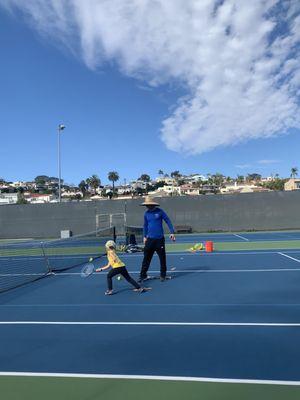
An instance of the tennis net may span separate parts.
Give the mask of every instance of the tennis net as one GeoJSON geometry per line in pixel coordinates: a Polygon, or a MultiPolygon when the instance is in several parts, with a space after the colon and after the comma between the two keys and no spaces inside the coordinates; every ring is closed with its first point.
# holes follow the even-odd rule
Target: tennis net
{"type": "Polygon", "coordinates": [[[99,230],[63,239],[40,241],[35,241],[1,245],[0,248],[0,292],[8,290],[39,279],[53,273],[70,269],[83,264],[91,257],[98,257],[105,254],[105,244],[107,240],[115,240],[115,227],[111,227],[99,230]]]}

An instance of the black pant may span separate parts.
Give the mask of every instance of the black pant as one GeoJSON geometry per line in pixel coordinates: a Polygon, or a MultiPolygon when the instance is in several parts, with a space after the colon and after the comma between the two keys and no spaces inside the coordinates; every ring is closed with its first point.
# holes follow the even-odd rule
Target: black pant
{"type": "Polygon", "coordinates": [[[130,283],[137,289],[140,289],[140,285],[130,276],[126,268],[127,267],[120,267],[116,268],[113,268],[108,272],[107,277],[108,290],[112,290],[112,278],[115,276],[120,274],[130,283]]]}
{"type": "Polygon", "coordinates": [[[140,276],[141,279],[145,279],[147,276],[147,272],[149,268],[152,258],[155,252],[158,254],[160,261],[160,274],[162,278],[165,278],[167,269],[166,262],[165,241],[164,237],[160,239],[148,238],[145,245],[144,250],[144,256],[141,269],[140,276]]]}

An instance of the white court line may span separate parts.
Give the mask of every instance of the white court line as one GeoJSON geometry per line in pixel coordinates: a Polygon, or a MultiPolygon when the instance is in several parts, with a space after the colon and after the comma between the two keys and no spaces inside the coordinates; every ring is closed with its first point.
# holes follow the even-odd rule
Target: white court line
{"type": "Polygon", "coordinates": [[[0,277],[10,277],[27,276],[37,276],[44,277],[53,274],[47,273],[8,273],[6,274],[0,274],[0,277]]]}
{"type": "Polygon", "coordinates": [[[17,308],[15,307],[25,308],[27,307],[40,308],[59,307],[57,308],[71,307],[69,308],[76,307],[238,307],[240,308],[247,307],[299,307],[300,303],[256,303],[258,304],[252,303],[253,304],[247,303],[242,304],[236,303],[82,303],[66,304],[62,303],[58,304],[23,304],[0,304],[0,308],[17,308]]]}
{"type": "Polygon", "coordinates": [[[0,376],[29,377],[38,377],[61,378],[70,378],[93,379],[107,379],[142,380],[171,381],[196,382],[219,383],[246,384],[273,385],[298,386],[300,385],[300,381],[289,381],[273,380],[239,379],[216,378],[202,377],[174,376],[143,375],[135,375],[113,374],[90,374],[68,373],[53,373],[31,372],[22,372],[0,371],[0,376]]]}
{"type": "Polygon", "coordinates": [[[280,252],[277,253],[279,254],[290,259],[292,259],[292,260],[297,262],[300,263],[300,260],[290,256],[284,253],[280,252]]]}
{"type": "MultiPolygon", "coordinates": [[[[169,272],[173,273],[199,273],[203,274],[210,273],[253,273],[276,272],[300,272],[300,268],[284,268],[252,269],[222,269],[208,270],[199,268],[198,270],[194,269],[176,270],[169,272]]],[[[78,277],[78,275],[81,275],[81,272],[61,272],[57,271],[59,272],[54,272],[46,274],[34,274],[36,273],[28,274],[0,274],[0,277],[8,277],[29,276],[41,276],[39,277],[54,276],[59,277],[65,276],[78,277]]],[[[106,277],[106,274],[97,273],[93,273],[92,275],[106,277]]],[[[135,274],[140,274],[139,270],[134,271],[129,271],[130,273],[135,274]]],[[[160,270],[152,270],[151,273],[160,273],[160,270]]],[[[300,260],[297,261],[300,262],[300,260]]]]}
{"type": "MultiPolygon", "coordinates": [[[[284,238],[286,239],[280,238],[256,238],[248,239],[239,235],[235,234],[231,234],[231,236],[236,236],[244,239],[245,240],[254,242],[252,243],[265,242],[272,242],[276,243],[278,242],[282,242],[299,241],[300,239],[299,237],[291,238],[284,238]]],[[[238,243],[235,239],[234,242],[232,237],[225,240],[220,241],[209,238],[203,241],[211,240],[218,244],[221,243],[238,243]]],[[[193,244],[193,242],[189,241],[181,241],[177,240],[176,244],[193,244]]],[[[173,244],[173,242],[169,241],[171,242],[166,242],[166,244],[173,244]]]]}
{"type": "MultiPolygon", "coordinates": [[[[209,273],[236,273],[269,272],[300,272],[300,268],[280,268],[258,269],[221,269],[209,270],[203,269],[202,270],[200,266],[198,270],[194,269],[177,270],[171,271],[170,269],[170,273],[174,274],[179,273],[202,273],[200,274],[209,273]]],[[[73,272],[67,273],[63,273],[57,272],[59,273],[55,273],[55,276],[76,276],[81,275],[81,272],[71,273],[73,272]]],[[[139,270],[134,271],[130,270],[128,271],[132,274],[140,274],[139,270]]],[[[106,274],[97,273],[97,272],[92,275],[102,276],[106,277],[106,274]]],[[[160,270],[151,270],[151,273],[160,273],[160,270]]]]}
{"type": "Polygon", "coordinates": [[[300,327],[300,323],[282,323],[278,322],[274,323],[254,322],[185,322],[170,322],[142,321],[144,322],[138,321],[70,321],[32,321],[0,321],[0,325],[48,325],[71,326],[161,326],[184,327],[268,327],[272,328],[277,327],[300,327]]]}
{"type": "MultiPolygon", "coordinates": [[[[277,250],[273,250],[265,251],[267,250],[253,251],[248,250],[250,251],[245,250],[229,251],[205,253],[206,252],[200,253],[191,253],[187,251],[185,252],[167,252],[167,257],[172,256],[189,256],[194,257],[199,256],[197,257],[210,256],[235,255],[235,256],[240,255],[251,255],[272,254],[278,254],[278,248],[277,250]]],[[[134,253],[132,254],[122,254],[122,257],[143,257],[143,253],[134,253]]],[[[300,250],[294,249],[284,250],[286,249],[280,249],[285,251],[285,253],[300,253],[300,250]]],[[[159,257],[156,254],[155,257],[159,257]]]]}
{"type": "MultiPolygon", "coordinates": [[[[196,256],[229,255],[233,255],[264,254],[278,254],[278,250],[268,251],[264,250],[256,251],[247,250],[243,251],[244,250],[230,251],[216,252],[208,253],[202,252],[204,253],[191,253],[187,251],[185,252],[179,252],[171,251],[167,252],[167,256],[190,256],[194,257],[196,256]]],[[[34,258],[34,260],[40,260],[45,258],[38,256],[22,256],[16,257],[4,256],[0,256],[0,260],[19,260],[25,258],[25,259],[30,258],[34,258]]],[[[91,256],[96,255],[92,253],[88,254],[79,256],[63,256],[65,255],[57,256],[50,256],[50,258],[59,259],[61,258],[66,259],[80,259],[91,256]]],[[[141,251],[140,253],[126,254],[122,254],[122,257],[143,257],[143,253],[141,251]]],[[[293,253],[300,253],[300,250],[294,249],[289,249],[286,253],[290,252],[293,253]]]]}
{"type": "MultiPolygon", "coordinates": [[[[55,260],[59,260],[64,259],[62,260],[75,259],[82,259],[84,258],[88,260],[89,257],[94,256],[101,257],[96,253],[88,253],[90,254],[85,254],[80,256],[62,255],[55,255],[47,256],[48,259],[55,260]]],[[[16,257],[17,256],[6,256],[8,255],[2,256],[0,254],[0,261],[5,260],[21,261],[29,259],[34,261],[39,260],[43,260],[46,258],[44,257],[31,255],[29,256],[24,256],[24,255],[16,257]]]]}
{"type": "Polygon", "coordinates": [[[250,240],[242,236],[237,234],[232,234],[235,236],[244,240],[244,241],[248,241],[250,240]]]}

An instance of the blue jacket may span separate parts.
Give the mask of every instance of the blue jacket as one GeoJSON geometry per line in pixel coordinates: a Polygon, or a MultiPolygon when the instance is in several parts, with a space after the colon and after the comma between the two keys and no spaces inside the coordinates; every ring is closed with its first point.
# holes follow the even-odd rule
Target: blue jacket
{"type": "Polygon", "coordinates": [[[159,239],[163,237],[164,237],[163,224],[163,220],[165,221],[169,228],[171,234],[174,234],[174,229],[172,224],[169,218],[165,212],[161,209],[157,207],[155,209],[151,210],[147,210],[144,215],[144,237],[151,238],[159,239]]]}

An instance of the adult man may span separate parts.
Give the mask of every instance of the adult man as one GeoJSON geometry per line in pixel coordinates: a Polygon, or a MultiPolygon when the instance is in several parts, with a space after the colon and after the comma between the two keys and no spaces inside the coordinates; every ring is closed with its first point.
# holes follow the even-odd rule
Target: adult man
{"type": "Polygon", "coordinates": [[[144,257],[140,274],[140,280],[142,281],[147,279],[147,274],[154,252],[158,254],[160,261],[160,277],[161,281],[165,281],[167,269],[166,262],[165,241],[163,227],[163,221],[165,221],[170,231],[170,239],[175,241],[174,228],[168,216],[162,209],[158,208],[159,204],[154,201],[149,195],[141,205],[148,207],[144,215],[144,257]]]}

